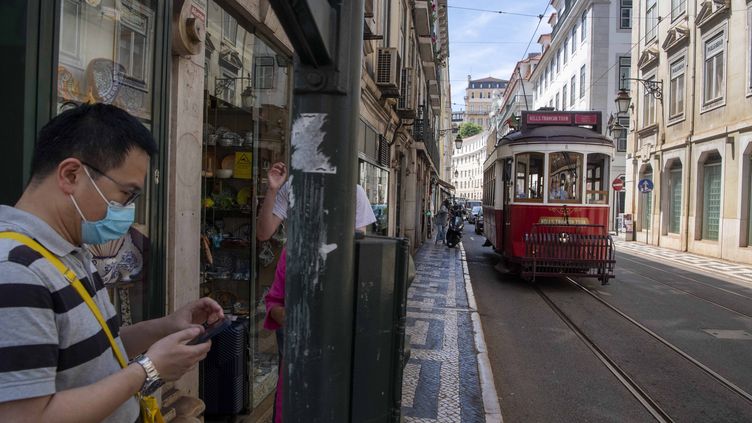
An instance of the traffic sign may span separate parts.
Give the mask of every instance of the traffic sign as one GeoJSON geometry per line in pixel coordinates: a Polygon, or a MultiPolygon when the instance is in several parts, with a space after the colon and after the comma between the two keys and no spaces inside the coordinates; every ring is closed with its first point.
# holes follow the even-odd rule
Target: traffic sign
{"type": "Polygon", "coordinates": [[[647,193],[652,192],[654,187],[653,182],[652,180],[648,179],[641,179],[638,184],[638,188],[641,193],[647,193]]]}
{"type": "Polygon", "coordinates": [[[624,181],[620,178],[616,177],[612,182],[612,185],[611,185],[614,191],[620,191],[623,189],[624,185],[624,181]]]}

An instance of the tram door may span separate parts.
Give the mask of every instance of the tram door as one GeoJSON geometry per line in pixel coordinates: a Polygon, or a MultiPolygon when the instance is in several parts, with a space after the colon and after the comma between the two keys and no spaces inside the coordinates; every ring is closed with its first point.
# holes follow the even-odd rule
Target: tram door
{"type": "Polygon", "coordinates": [[[513,183],[512,172],[512,158],[507,158],[504,163],[503,174],[502,218],[501,239],[501,245],[497,246],[498,250],[505,253],[511,245],[511,211],[509,206],[510,204],[510,191],[513,183]]]}

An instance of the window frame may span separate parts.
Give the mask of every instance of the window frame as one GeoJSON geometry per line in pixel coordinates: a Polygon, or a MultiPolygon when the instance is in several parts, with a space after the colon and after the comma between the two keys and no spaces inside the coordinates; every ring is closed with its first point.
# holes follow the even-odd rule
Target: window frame
{"type": "Polygon", "coordinates": [[[513,176],[514,180],[513,187],[513,200],[516,202],[531,203],[543,203],[545,198],[545,188],[547,159],[545,153],[537,152],[523,152],[514,154],[514,172],[513,176]],[[542,165],[541,172],[538,177],[538,189],[541,197],[530,198],[522,197],[518,197],[518,182],[520,179],[518,166],[520,165],[519,160],[519,156],[527,155],[528,159],[522,180],[523,180],[525,193],[532,189],[528,187],[530,175],[529,171],[530,167],[530,158],[534,155],[539,156],[542,161],[542,165]]]}
{"type": "Polygon", "coordinates": [[[580,79],[579,96],[580,99],[584,98],[585,94],[586,71],[586,65],[583,64],[580,69],[579,78],[580,79]]]}
{"type": "Polygon", "coordinates": [[[668,120],[669,124],[677,122],[685,119],[686,111],[686,93],[687,57],[685,52],[683,52],[676,56],[669,61],[669,77],[668,120]],[[675,106],[674,101],[674,90],[675,88],[674,83],[680,79],[682,80],[681,89],[681,98],[676,97],[677,102],[680,100],[682,106],[680,111],[676,110],[673,114],[671,108],[675,106]],[[674,69],[677,64],[680,64],[680,68],[674,69]]]}
{"type": "MultiPolygon", "coordinates": [[[[654,95],[650,93],[648,89],[644,88],[641,93],[641,107],[643,111],[641,118],[641,127],[644,128],[650,127],[657,124],[657,100],[654,95]],[[651,107],[647,107],[649,99],[651,107]]],[[[656,74],[654,70],[651,74],[643,75],[642,79],[646,81],[652,81],[656,80],[656,74]]]]}
{"type": "Polygon", "coordinates": [[[700,233],[700,240],[718,242],[721,236],[721,224],[723,204],[723,159],[717,151],[713,156],[707,158],[702,164],[702,188],[703,192],[702,199],[702,215],[700,233]],[[708,168],[712,167],[717,168],[720,180],[720,198],[718,202],[718,222],[717,220],[718,232],[715,239],[709,236],[710,229],[710,225],[708,216],[709,212],[709,193],[706,184],[708,177],[708,168]]]}
{"type": "MultiPolygon", "coordinates": [[[[728,66],[728,31],[726,23],[711,31],[702,37],[702,64],[701,113],[725,106],[727,97],[726,94],[728,66]],[[722,67],[721,83],[717,95],[711,99],[706,99],[706,88],[708,80],[707,68],[709,57],[707,56],[708,50],[708,45],[715,41],[718,37],[722,40],[719,52],[714,52],[710,58],[714,58],[722,54],[722,59],[720,63],[722,67]]],[[[717,69],[717,63],[714,68],[717,69]]]]}
{"type": "Polygon", "coordinates": [[[671,0],[671,21],[674,22],[683,15],[686,14],[687,8],[687,0],[671,0]],[[676,13],[679,8],[681,8],[680,12],[676,13]]]}
{"type": "Polygon", "coordinates": [[[620,29],[632,29],[632,20],[633,0],[620,0],[620,10],[619,21],[620,29]],[[627,19],[628,23],[625,27],[625,19],[627,19]]]}
{"type": "Polygon", "coordinates": [[[577,99],[576,84],[576,75],[573,75],[570,79],[570,107],[574,107],[574,103],[575,104],[577,99]]]}
{"type": "Polygon", "coordinates": [[[668,212],[667,233],[678,235],[681,233],[681,229],[683,194],[683,165],[679,159],[675,159],[671,164],[667,171],[667,176],[668,187],[667,191],[668,199],[668,212]],[[677,189],[679,193],[679,200],[677,205],[675,202],[677,189]],[[678,184],[676,176],[678,172],[678,184]],[[676,215],[677,209],[679,214],[676,215]]]}
{"type": "Polygon", "coordinates": [[[583,169],[585,166],[585,154],[577,152],[563,151],[552,151],[547,154],[547,159],[546,178],[547,184],[544,195],[548,204],[583,204],[584,200],[584,189],[583,185],[585,181],[585,177],[583,169]],[[575,184],[574,189],[575,199],[559,199],[551,198],[552,192],[552,179],[557,177],[551,175],[553,171],[551,168],[554,163],[552,157],[556,154],[570,154],[574,156],[575,172],[575,178],[573,179],[575,184]]]}
{"type": "Polygon", "coordinates": [[[653,41],[657,39],[658,13],[658,0],[645,0],[645,30],[644,35],[645,45],[652,43],[653,41]]]}
{"type": "Polygon", "coordinates": [[[586,10],[582,13],[581,17],[580,32],[580,43],[584,42],[587,38],[587,18],[588,10],[586,10]]]}
{"type": "Polygon", "coordinates": [[[624,90],[629,91],[630,87],[628,79],[631,77],[631,56],[618,56],[617,61],[618,62],[617,69],[617,90],[624,90]],[[626,73],[622,72],[626,69],[626,73]],[[625,76],[624,80],[621,76],[625,76]],[[622,80],[624,81],[622,84],[622,80]]]}

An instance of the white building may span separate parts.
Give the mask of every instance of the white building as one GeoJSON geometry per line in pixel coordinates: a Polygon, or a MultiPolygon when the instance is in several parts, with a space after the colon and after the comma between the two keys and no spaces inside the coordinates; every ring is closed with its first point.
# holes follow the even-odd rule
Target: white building
{"type": "Polygon", "coordinates": [[[499,139],[520,126],[515,124],[521,116],[521,111],[526,110],[530,110],[534,108],[533,97],[534,88],[530,79],[534,70],[537,66],[541,55],[538,53],[531,53],[523,60],[518,62],[510,77],[509,82],[503,96],[499,99],[498,104],[491,113],[492,128],[496,130],[499,139]]]}
{"type": "Polygon", "coordinates": [[[465,102],[464,121],[474,123],[480,125],[485,132],[489,127],[489,116],[495,96],[499,97],[504,94],[508,81],[492,77],[488,77],[480,79],[472,80],[470,75],[468,75],[468,84],[465,90],[465,94],[464,98],[465,102]]]}
{"type": "Polygon", "coordinates": [[[477,200],[481,200],[483,190],[482,186],[483,176],[482,165],[485,160],[487,155],[486,148],[486,140],[491,132],[484,131],[480,133],[464,139],[462,149],[456,150],[452,158],[452,166],[454,170],[454,177],[455,195],[458,197],[477,200]]]}
{"type": "MultiPolygon", "coordinates": [[[[551,34],[542,34],[539,40],[543,50],[540,61],[530,78],[533,83],[533,97],[534,109],[548,107],[557,110],[593,110],[602,112],[604,121],[617,113],[614,100],[621,86],[621,79],[630,77],[631,23],[632,0],[597,1],[593,0],[551,0],[556,11],[550,16],[551,34]]],[[[625,174],[626,135],[615,142],[615,156],[611,168],[610,181],[625,174]]],[[[619,213],[623,212],[625,201],[623,191],[617,195],[611,190],[608,203],[619,213]]],[[[624,125],[628,124],[628,117],[617,117],[624,125]]]]}

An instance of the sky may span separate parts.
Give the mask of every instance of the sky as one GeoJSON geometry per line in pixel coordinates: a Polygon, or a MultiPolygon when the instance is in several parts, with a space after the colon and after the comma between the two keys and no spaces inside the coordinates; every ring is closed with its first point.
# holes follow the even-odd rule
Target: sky
{"type": "Polygon", "coordinates": [[[541,31],[550,33],[550,28],[547,23],[548,17],[553,9],[549,7],[538,31],[533,34],[539,20],[536,16],[541,15],[549,4],[551,0],[448,0],[449,52],[449,64],[452,99],[452,109],[456,111],[464,109],[464,91],[467,86],[467,77],[469,73],[474,80],[490,76],[508,80],[517,62],[522,59],[529,42],[533,38],[528,52],[540,52],[540,45],[536,42],[541,31]],[[523,14],[532,16],[522,16],[466,9],[479,9],[523,14]]]}

